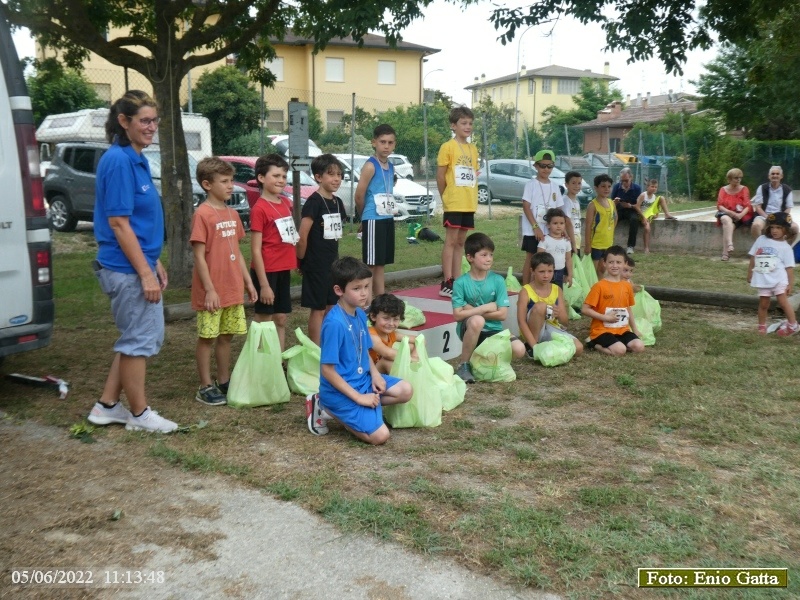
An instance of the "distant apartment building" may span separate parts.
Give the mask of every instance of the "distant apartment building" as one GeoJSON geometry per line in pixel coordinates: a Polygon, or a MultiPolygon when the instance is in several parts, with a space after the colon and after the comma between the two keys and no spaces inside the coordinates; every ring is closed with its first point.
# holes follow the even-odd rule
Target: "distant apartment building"
{"type": "MultiPolygon", "coordinates": [[[[366,34],[361,47],[351,39],[336,38],[329,41],[325,49],[314,54],[314,40],[287,33],[283,40],[271,40],[277,55],[267,65],[277,78],[273,88],[265,88],[264,95],[268,109],[266,124],[271,131],[281,132],[287,129],[287,103],[294,97],[319,109],[325,127],[338,125],[344,115],[352,112],[353,93],[357,106],[369,112],[380,112],[402,105],[416,104],[422,101],[422,68],[424,58],[440,50],[403,41],[392,48],[381,35],[366,34]]],[[[115,65],[92,53],[84,65],[84,74],[102,99],[109,104],[124,93],[125,89],[139,89],[152,92],[152,87],[144,76],[135,71],[115,65]]],[[[235,55],[217,62],[193,69],[182,83],[180,96],[182,105],[189,104],[190,89],[203,73],[227,64],[235,64],[235,55]]],[[[56,57],[55,51],[42,47],[37,43],[37,58],[56,57]]],[[[108,35],[112,39],[116,36],[113,29],[108,35]]],[[[116,30],[117,38],[122,36],[121,30],[116,30]]]]}
{"type": "Polygon", "coordinates": [[[577,107],[571,98],[580,91],[580,79],[588,78],[611,82],[619,79],[608,74],[609,63],[605,62],[604,74],[554,65],[533,69],[521,68],[519,75],[515,73],[488,80],[483,76],[475,78],[475,83],[464,88],[471,91],[473,108],[485,97],[489,97],[495,105],[504,104],[518,107],[518,124],[520,132],[524,126],[539,128],[543,119],[543,111],[553,105],[564,110],[570,110],[577,107]]]}

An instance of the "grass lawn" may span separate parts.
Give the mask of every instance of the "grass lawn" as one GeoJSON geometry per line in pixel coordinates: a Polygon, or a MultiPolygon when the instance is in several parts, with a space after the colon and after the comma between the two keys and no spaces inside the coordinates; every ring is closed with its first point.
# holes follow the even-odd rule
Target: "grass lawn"
{"type": "MultiPolygon", "coordinates": [[[[579,598],[637,598],[643,595],[636,587],[636,567],[788,567],[789,590],[664,590],[652,595],[667,598],[800,598],[800,397],[796,358],[800,337],[783,339],[755,335],[755,312],[664,303],[657,345],[640,355],[613,359],[591,352],[563,367],[548,369],[527,361],[516,364],[517,381],[509,384],[477,384],[469,388],[465,403],[445,416],[437,429],[395,430],[387,446],[365,447],[336,425],[321,439],[307,433],[302,399],[294,396],[289,404],[250,410],[206,407],[195,402],[194,320],[168,324],[165,348],[149,363],[148,388],[155,409],[184,425],[208,420],[205,429],[164,437],[128,432],[121,428],[98,428],[93,435],[113,442],[147,447],[152,456],[186,469],[224,473],[242,483],[317,512],[346,531],[363,531],[427,554],[449,556],[472,569],[506,581],[579,598]]],[[[54,259],[58,319],[52,345],[40,351],[7,357],[4,372],[59,375],[73,383],[68,402],[57,402],[50,391],[7,384],[0,388],[0,409],[15,417],[65,428],[82,421],[102,388],[115,336],[107,300],[100,294],[88,264],[94,253],[80,234],[56,235],[59,250],[54,259]]],[[[653,253],[637,257],[636,283],[748,293],[745,262],[653,253]]],[[[496,268],[520,267],[515,218],[480,222],[497,243],[496,268]]],[[[396,269],[437,263],[441,244],[403,245],[396,269]]],[[[359,254],[353,235],[342,241],[342,254],[359,254]]],[[[290,329],[305,325],[307,314],[299,309],[291,316],[290,329]]],[[[568,324],[580,338],[588,333],[587,319],[568,324]]],[[[186,291],[172,291],[171,300],[185,300],[186,291]]],[[[238,337],[233,344],[237,354],[244,340],[238,337]]]]}

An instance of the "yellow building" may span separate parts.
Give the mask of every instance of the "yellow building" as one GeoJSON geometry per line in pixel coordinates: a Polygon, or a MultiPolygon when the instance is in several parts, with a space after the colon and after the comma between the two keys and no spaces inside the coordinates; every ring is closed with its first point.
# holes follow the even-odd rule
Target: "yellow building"
{"type": "Polygon", "coordinates": [[[465,88],[472,93],[472,105],[476,106],[484,97],[489,97],[495,105],[504,104],[517,107],[518,115],[518,134],[525,125],[538,129],[543,119],[542,112],[552,105],[564,110],[571,110],[577,107],[571,98],[580,91],[580,79],[585,78],[597,79],[609,82],[619,79],[608,74],[609,63],[605,62],[604,74],[553,65],[534,69],[521,68],[519,75],[515,73],[486,81],[485,76],[475,77],[475,83],[465,88]]]}
{"type": "MultiPolygon", "coordinates": [[[[264,97],[268,107],[267,128],[278,133],[287,129],[287,104],[292,97],[316,106],[326,127],[338,124],[344,115],[352,113],[353,93],[357,106],[369,112],[381,112],[400,105],[416,104],[422,102],[422,67],[424,58],[440,50],[403,41],[392,49],[381,35],[366,34],[361,48],[351,39],[336,38],[327,43],[326,48],[317,54],[313,53],[314,41],[288,33],[283,40],[271,40],[276,52],[276,58],[267,65],[276,76],[274,88],[264,88],[264,97]]],[[[138,72],[115,65],[92,53],[84,68],[84,74],[94,86],[99,96],[108,103],[122,95],[126,89],[139,89],[152,92],[150,83],[138,72]]],[[[189,101],[189,90],[204,72],[213,70],[225,64],[235,64],[235,56],[194,69],[181,85],[181,103],[185,106],[189,101]]],[[[56,56],[53,50],[40,48],[37,43],[37,57],[56,56]]]]}

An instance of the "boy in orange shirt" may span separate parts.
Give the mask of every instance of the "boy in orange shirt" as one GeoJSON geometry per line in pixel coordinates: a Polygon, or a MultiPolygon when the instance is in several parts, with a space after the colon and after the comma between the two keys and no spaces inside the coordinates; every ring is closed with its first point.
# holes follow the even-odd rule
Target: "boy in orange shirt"
{"type": "Polygon", "coordinates": [[[232,194],[234,169],[232,165],[216,157],[207,157],[200,161],[196,170],[197,181],[207,193],[207,199],[199,205],[193,216],[190,239],[195,259],[192,284],[192,307],[197,313],[197,327],[198,337],[196,356],[200,385],[195,399],[210,406],[225,405],[230,375],[231,342],[233,334],[246,334],[245,314],[242,300],[246,287],[252,303],[258,298],[238,243],[245,235],[239,214],[225,204],[232,194]],[[211,359],[212,347],[215,351],[218,380],[211,380],[211,359]]]}
{"type": "Polygon", "coordinates": [[[592,319],[587,347],[614,356],[622,356],[629,352],[642,352],[645,348],[635,323],[632,308],[634,304],[632,285],[621,277],[625,262],[626,252],[621,246],[613,245],[605,251],[605,276],[592,287],[585,299],[581,312],[592,319]]]}

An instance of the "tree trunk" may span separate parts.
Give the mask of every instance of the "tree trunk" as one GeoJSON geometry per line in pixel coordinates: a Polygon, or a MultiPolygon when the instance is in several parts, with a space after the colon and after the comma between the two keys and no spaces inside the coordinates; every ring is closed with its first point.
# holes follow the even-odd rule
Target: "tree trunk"
{"type": "Polygon", "coordinates": [[[174,70],[160,81],[152,81],[156,101],[159,105],[159,115],[162,119],[159,128],[159,141],[162,163],[162,200],[165,212],[166,229],[167,267],[171,287],[190,287],[192,278],[193,256],[189,241],[193,208],[192,181],[195,175],[189,172],[188,157],[182,123],[179,96],[181,77],[172,73],[180,73],[179,68],[174,70]]]}

